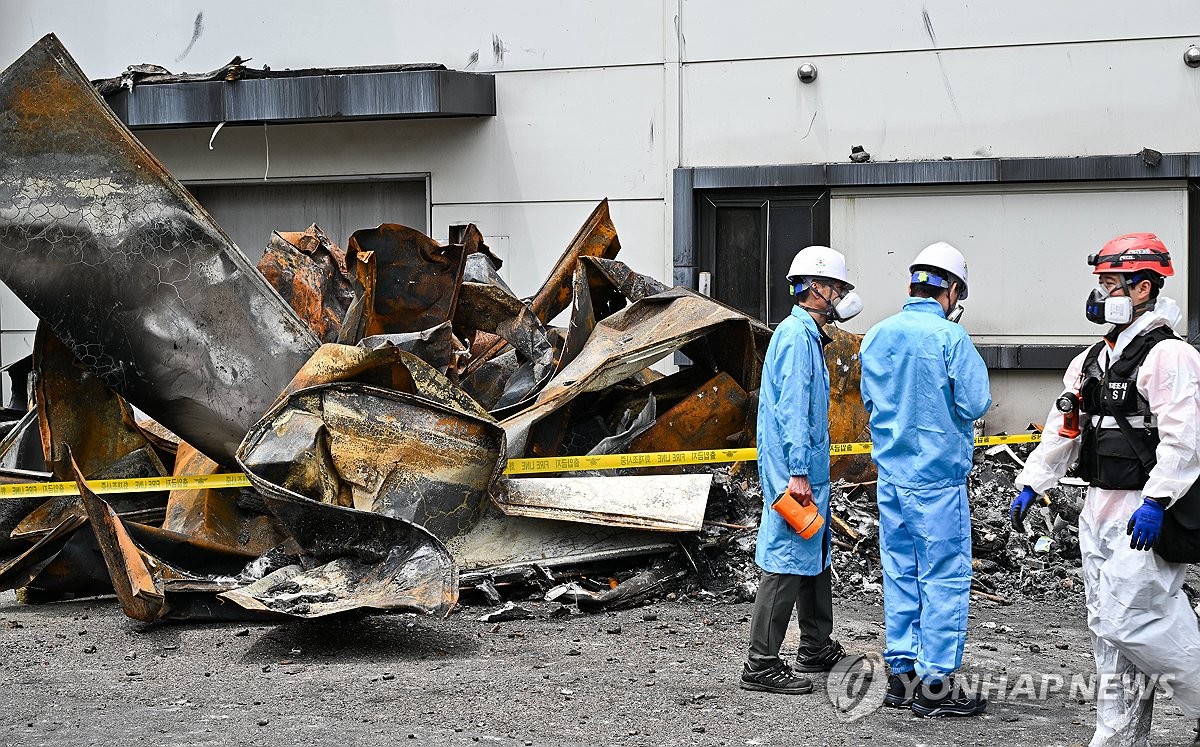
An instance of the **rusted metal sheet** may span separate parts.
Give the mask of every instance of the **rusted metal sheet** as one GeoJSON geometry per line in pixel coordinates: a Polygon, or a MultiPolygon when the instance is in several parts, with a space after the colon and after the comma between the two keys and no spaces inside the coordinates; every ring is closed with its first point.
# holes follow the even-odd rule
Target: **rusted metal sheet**
{"type": "MultiPolygon", "coordinates": [[[[461,289],[459,306],[455,319],[456,325],[498,335],[512,347],[522,360],[503,382],[503,388],[498,397],[489,396],[495,387],[487,383],[481,393],[487,400],[488,409],[498,409],[515,405],[526,400],[546,383],[555,372],[556,349],[548,336],[547,329],[526,304],[498,285],[464,282],[461,289]]],[[[489,372],[482,367],[475,371],[483,382],[489,382],[489,372]]],[[[474,391],[472,376],[462,382],[468,391],[474,391]]]]}
{"type": "MultiPolygon", "coordinates": [[[[0,500],[0,556],[8,555],[15,551],[28,547],[28,541],[10,538],[11,533],[29,513],[42,504],[45,499],[41,497],[11,497],[0,500]]],[[[49,473],[7,469],[0,469],[0,485],[42,482],[50,482],[54,477],[49,473]]]]}
{"type": "Polygon", "coordinates": [[[677,350],[685,349],[694,360],[705,359],[712,370],[727,370],[745,389],[754,388],[759,374],[754,364],[755,355],[750,319],[745,314],[684,289],[676,288],[644,299],[600,322],[579,355],[547,384],[532,406],[502,421],[508,437],[509,457],[523,457],[531,447],[530,431],[541,421],[583,393],[602,390],[623,380],[677,350]]]}
{"type": "Polygon", "coordinates": [[[502,480],[496,498],[497,506],[507,515],[672,532],[692,532],[701,530],[712,480],[712,473],[675,475],[538,478],[534,477],[502,480]]]}
{"type": "Polygon", "coordinates": [[[629,446],[630,452],[667,451],[680,451],[694,449],[722,449],[741,445],[729,442],[729,437],[745,433],[747,422],[747,394],[726,372],[721,372],[683,400],[658,417],[656,423],[632,441],[629,446]]]}
{"type": "Polygon", "coordinates": [[[611,289],[630,302],[636,302],[648,297],[668,290],[669,286],[648,275],[636,272],[620,261],[598,256],[585,256],[580,258],[582,265],[594,270],[591,274],[590,284],[593,294],[611,289]]]}
{"type": "Polygon", "coordinates": [[[324,564],[307,570],[296,564],[275,571],[244,587],[223,593],[221,597],[248,609],[275,612],[298,617],[315,618],[359,608],[448,614],[458,600],[458,571],[446,547],[425,529],[410,522],[366,511],[340,507],[274,492],[263,494],[269,507],[306,555],[324,564]]]}
{"type": "Polygon", "coordinates": [[[112,584],[124,612],[131,618],[145,622],[156,622],[164,613],[164,594],[160,577],[155,574],[147,560],[138,549],[114,511],[101,499],[89,490],[83,476],[79,474],[78,481],[82,501],[104,556],[112,584]]]}
{"type": "Polygon", "coordinates": [[[278,399],[280,403],[298,391],[314,386],[338,382],[358,382],[409,393],[416,393],[416,385],[402,360],[402,351],[397,347],[385,345],[375,349],[330,343],[322,345],[283,390],[278,399]]]}
{"type": "Polygon", "coordinates": [[[359,341],[358,346],[370,350],[390,345],[415,355],[444,374],[456,367],[457,360],[466,356],[468,352],[464,343],[457,338],[451,322],[446,322],[419,332],[391,334],[366,337],[359,341]]]}
{"type": "Polygon", "coordinates": [[[486,420],[492,420],[491,416],[473,399],[430,364],[390,342],[394,335],[369,338],[376,347],[350,346],[335,344],[324,344],[305,365],[280,396],[280,402],[300,390],[318,385],[340,382],[354,382],[373,385],[420,396],[451,408],[461,410],[486,420]]]}
{"type": "MultiPolygon", "coordinates": [[[[824,354],[830,377],[830,405],[829,412],[830,438],[832,443],[870,442],[869,416],[862,401],[860,388],[861,376],[861,364],[859,353],[863,336],[848,332],[828,323],[823,329],[833,340],[825,347],[824,354]]],[[[831,479],[861,482],[876,479],[876,470],[869,454],[839,457],[831,462],[831,479]]]]}
{"type": "MultiPolygon", "coordinates": [[[[214,489],[171,490],[166,507],[163,529],[244,557],[256,558],[287,539],[271,516],[249,512],[239,504],[240,488],[214,489]]],[[[185,442],[180,444],[174,468],[174,476],[194,476],[216,474],[224,470],[220,466],[185,442]]]]}
{"type": "Polygon", "coordinates": [[[109,387],[216,460],[229,460],[246,430],[266,411],[280,390],[317,347],[317,339],[205,211],[111,113],[54,35],[47,35],[0,76],[0,201],[0,279],[53,330],[56,336],[109,387]]]}
{"type": "MultiPolygon", "coordinates": [[[[536,295],[527,303],[534,316],[544,324],[548,323],[572,302],[574,279],[580,258],[589,256],[611,258],[619,252],[620,246],[615,227],[611,221],[607,199],[598,204],[559,258],[536,295]]],[[[486,344],[472,346],[472,360],[463,375],[468,376],[503,352],[507,346],[507,340],[501,339],[487,340],[486,344]]],[[[495,274],[498,264],[490,271],[480,264],[471,274],[471,281],[498,285],[508,290],[507,285],[495,274]]],[[[497,376],[494,371],[481,377],[493,381],[497,376]]]]}
{"type": "Polygon", "coordinates": [[[26,586],[42,572],[56,558],[80,527],[87,523],[86,516],[67,516],[61,523],[32,544],[21,541],[20,545],[26,549],[18,555],[0,566],[0,590],[9,590],[26,586]]]}
{"type": "MultiPolygon", "coordinates": [[[[50,497],[26,516],[11,532],[12,538],[32,541],[54,529],[67,515],[84,516],[84,510],[80,497],[76,495],[50,497]]],[[[138,478],[167,476],[167,471],[151,447],[145,446],[88,476],[88,479],[138,478]]],[[[120,493],[110,495],[109,499],[121,514],[164,508],[167,500],[167,491],[120,493]]],[[[72,453],[69,447],[64,447],[64,455],[72,453]]],[[[71,462],[67,460],[65,464],[69,467],[71,462]]]]}
{"type": "Polygon", "coordinates": [[[634,302],[667,290],[667,286],[647,276],[634,272],[622,262],[601,257],[581,256],[574,269],[571,287],[571,316],[564,346],[558,362],[559,369],[571,362],[583,347],[597,323],[627,306],[629,302],[634,302]]]}
{"type": "Polygon", "coordinates": [[[272,286],[322,342],[336,342],[340,332],[342,320],[355,297],[354,288],[346,264],[345,252],[323,233],[317,225],[313,224],[303,232],[274,232],[265,253],[257,265],[258,269],[272,286]]]}
{"type": "Polygon", "coordinates": [[[276,407],[249,432],[236,458],[256,489],[265,496],[290,496],[372,511],[422,525],[442,540],[467,531],[477,520],[491,486],[503,468],[504,432],[491,420],[417,396],[353,383],[336,383],[300,390],[276,407]]]}
{"type": "Polygon", "coordinates": [[[421,331],[453,319],[466,256],[462,245],[442,246],[417,230],[396,224],[383,224],[376,228],[360,230],[351,235],[346,257],[347,267],[353,278],[357,297],[346,316],[339,342],[352,344],[367,336],[421,331]]]}
{"type": "Polygon", "coordinates": [[[71,466],[63,461],[67,448],[77,455],[80,468],[89,476],[138,450],[148,447],[148,441],[134,423],[133,413],[120,396],[115,393],[89,369],[85,368],[45,325],[41,324],[34,338],[34,393],[45,460],[58,480],[72,480],[71,466]]]}
{"type": "Polygon", "coordinates": [[[610,216],[608,203],[606,199],[601,201],[589,216],[557,261],[542,286],[532,300],[530,306],[535,315],[544,323],[551,321],[571,303],[571,280],[580,257],[591,256],[612,259],[620,250],[620,242],[610,216]]]}

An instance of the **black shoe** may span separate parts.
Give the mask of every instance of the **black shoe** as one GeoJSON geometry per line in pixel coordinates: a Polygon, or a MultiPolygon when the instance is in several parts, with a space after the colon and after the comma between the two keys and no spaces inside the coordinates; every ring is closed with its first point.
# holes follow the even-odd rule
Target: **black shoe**
{"type": "Polygon", "coordinates": [[[830,671],[847,653],[838,641],[831,639],[825,645],[816,649],[810,649],[802,646],[797,653],[796,671],[809,673],[830,671]]]}
{"type": "Polygon", "coordinates": [[[900,673],[893,673],[889,676],[887,690],[883,700],[883,706],[897,708],[908,708],[913,704],[916,690],[919,686],[920,681],[914,670],[900,673]]]}
{"type": "Polygon", "coordinates": [[[749,664],[745,665],[741,676],[740,687],[746,690],[759,691],[786,694],[805,694],[813,691],[813,683],[807,678],[796,675],[786,663],[781,662],[774,666],[759,670],[752,669],[749,664]]]}
{"type": "Polygon", "coordinates": [[[979,695],[968,694],[959,683],[952,678],[948,678],[935,686],[923,682],[919,687],[911,705],[912,713],[925,718],[974,716],[983,713],[988,701],[979,695]]]}

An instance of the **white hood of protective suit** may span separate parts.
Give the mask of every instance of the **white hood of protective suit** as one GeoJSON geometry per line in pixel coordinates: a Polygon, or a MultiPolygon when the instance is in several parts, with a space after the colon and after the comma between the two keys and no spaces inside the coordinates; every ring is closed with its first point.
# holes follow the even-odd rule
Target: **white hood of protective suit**
{"type": "Polygon", "coordinates": [[[1112,359],[1118,358],[1129,342],[1139,335],[1148,330],[1163,326],[1167,326],[1174,330],[1181,322],[1183,318],[1183,313],[1179,306],[1173,299],[1160,295],[1155,304],[1155,308],[1142,314],[1118,335],[1111,353],[1112,359]]]}

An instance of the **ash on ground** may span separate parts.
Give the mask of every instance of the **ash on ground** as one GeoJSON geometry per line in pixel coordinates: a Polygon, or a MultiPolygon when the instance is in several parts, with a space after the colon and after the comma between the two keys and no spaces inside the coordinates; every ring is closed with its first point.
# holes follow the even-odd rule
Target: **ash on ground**
{"type": "MultiPolygon", "coordinates": [[[[604,563],[557,573],[530,586],[508,587],[505,599],[553,599],[563,604],[562,615],[647,605],[659,600],[733,603],[753,601],[761,572],[754,560],[757,531],[764,501],[755,462],[707,466],[714,477],[702,532],[678,537],[678,551],[672,556],[604,563]]],[[[1034,508],[1025,520],[1026,532],[1013,530],[1008,509],[1017,491],[1014,481],[1033,445],[978,448],[967,485],[972,515],[972,605],[1001,606],[1019,602],[1033,602],[1085,604],[1077,524],[1087,487],[1068,480],[1048,492],[1050,506],[1034,508]]],[[[882,604],[882,576],[878,540],[878,513],[874,481],[859,483],[835,482],[832,491],[832,573],[835,599],[882,604]]],[[[1185,589],[1194,605],[1200,600],[1200,573],[1190,568],[1185,589]]]]}

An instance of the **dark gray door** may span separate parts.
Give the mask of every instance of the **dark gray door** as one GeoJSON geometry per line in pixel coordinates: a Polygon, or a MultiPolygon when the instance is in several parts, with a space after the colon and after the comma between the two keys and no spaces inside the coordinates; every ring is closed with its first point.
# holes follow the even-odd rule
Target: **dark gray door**
{"type": "Polygon", "coordinates": [[[829,199],[827,191],[806,193],[789,190],[716,190],[699,193],[700,244],[699,271],[711,273],[711,296],[774,326],[788,314],[793,303],[786,280],[787,269],[797,250],[812,244],[827,244],[829,240],[829,199]]]}
{"type": "Polygon", "coordinates": [[[344,249],[351,233],[362,228],[373,228],[382,223],[397,223],[428,233],[428,209],[424,179],[345,182],[303,182],[279,184],[191,185],[189,189],[252,262],[257,262],[268,244],[272,231],[302,231],[313,223],[319,225],[328,236],[344,249]]]}

